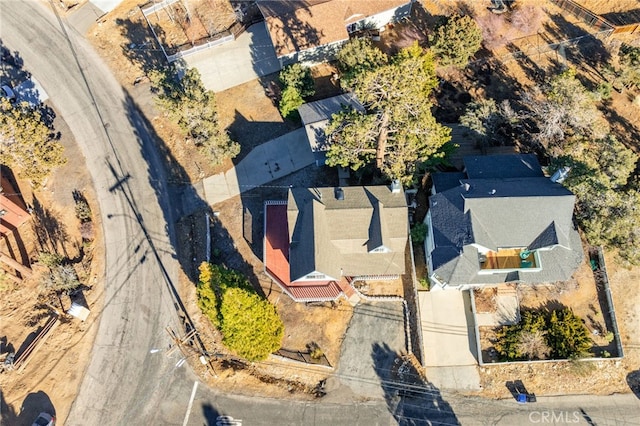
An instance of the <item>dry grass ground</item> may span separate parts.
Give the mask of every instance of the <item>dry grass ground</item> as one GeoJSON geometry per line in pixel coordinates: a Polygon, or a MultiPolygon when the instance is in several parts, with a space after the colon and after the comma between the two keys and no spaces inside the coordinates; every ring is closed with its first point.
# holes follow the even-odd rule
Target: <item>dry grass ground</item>
{"type": "MultiPolygon", "coordinates": [[[[103,297],[104,256],[98,210],[90,177],[87,172],[83,157],[64,122],[57,118],[53,125],[62,135],[61,141],[65,148],[66,164],[55,171],[47,181],[45,186],[33,191],[27,182],[18,181],[20,190],[25,201],[34,208],[31,221],[19,228],[20,241],[32,263],[40,251],[54,251],[78,262],[73,263],[81,282],[92,289],[82,291],[91,313],[85,323],[63,313],[72,304],[68,296],[59,299],[41,286],[42,278],[48,269],[42,265],[33,265],[34,275],[20,284],[7,284],[0,289],[0,336],[3,340],[2,351],[7,351],[9,344],[17,353],[29,343],[56,309],[61,315],[59,325],[51,331],[41,347],[30,358],[24,370],[0,373],[0,386],[3,402],[3,421],[13,425],[31,424],[42,408],[43,399],[48,398],[60,425],[64,423],[80,384],[91,353],[103,297]],[[96,238],[90,245],[83,245],[74,208],[75,204],[72,193],[75,189],[81,191],[92,207],[96,238]]],[[[16,250],[14,237],[3,241],[3,253],[8,242],[16,250]]]]}
{"type": "Polygon", "coordinates": [[[640,9],[640,6],[637,0],[618,0],[614,1],[608,0],[574,0],[575,2],[596,14],[602,15],[609,13],[614,13],[627,12],[640,9]]]}

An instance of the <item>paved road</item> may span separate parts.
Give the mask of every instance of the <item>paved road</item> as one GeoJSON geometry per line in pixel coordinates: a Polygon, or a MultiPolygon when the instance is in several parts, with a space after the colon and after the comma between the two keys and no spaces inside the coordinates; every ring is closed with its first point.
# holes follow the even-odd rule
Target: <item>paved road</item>
{"type": "MultiPolygon", "coordinates": [[[[163,330],[165,326],[179,327],[170,285],[179,266],[173,258],[172,221],[162,169],[143,119],[101,61],[76,33],[69,33],[78,56],[79,66],[55,16],[38,1],[21,1],[2,2],[0,35],[5,45],[18,52],[51,97],[57,111],[67,122],[86,157],[100,202],[107,253],[107,274],[105,278],[105,307],[91,363],[66,425],[183,424],[195,378],[188,368],[175,368],[176,360],[148,350],[167,346],[168,340],[163,330]]],[[[532,406],[518,406],[512,401],[489,401],[443,394],[432,388],[408,399],[396,395],[397,385],[386,382],[385,400],[366,402],[343,399],[341,403],[276,401],[262,398],[223,395],[199,385],[194,395],[189,425],[213,425],[218,414],[226,414],[242,420],[244,425],[342,425],[437,424],[551,424],[548,419],[563,419],[568,424],[587,424],[587,418],[594,424],[637,424],[640,401],[631,394],[605,398],[588,397],[544,399],[532,406]],[[576,411],[580,413],[580,422],[572,422],[576,411]]]]}
{"type": "Polygon", "coordinates": [[[162,403],[169,388],[185,386],[185,407],[190,383],[175,376],[175,360],[149,352],[151,348],[166,348],[169,343],[165,327],[179,328],[171,287],[176,281],[178,265],[173,255],[174,251],[171,234],[173,221],[168,200],[162,195],[167,193],[162,164],[150,139],[149,132],[135,105],[115,80],[107,67],[81,37],[68,27],[66,35],[47,3],[34,1],[3,1],[0,34],[5,45],[17,51],[49,95],[58,113],[66,120],[86,159],[100,204],[106,247],[106,275],[104,279],[104,309],[90,363],[67,424],[95,425],[100,424],[149,424],[162,416],[162,403]]]}

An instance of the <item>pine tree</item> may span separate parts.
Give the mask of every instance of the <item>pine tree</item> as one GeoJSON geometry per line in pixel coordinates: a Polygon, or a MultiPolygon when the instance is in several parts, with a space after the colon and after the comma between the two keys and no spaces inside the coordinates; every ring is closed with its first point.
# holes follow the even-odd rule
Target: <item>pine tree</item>
{"type": "Polygon", "coordinates": [[[33,108],[26,102],[14,104],[4,97],[0,97],[0,163],[17,170],[19,176],[30,180],[36,188],[49,176],[53,169],[65,163],[62,144],[53,139],[51,131],[44,122],[39,111],[33,108]]]}
{"type": "Polygon", "coordinates": [[[364,117],[353,111],[344,111],[333,116],[330,124],[326,130],[330,144],[326,163],[331,166],[348,164],[354,170],[374,162],[377,170],[388,179],[399,179],[404,185],[412,182],[417,164],[426,160],[437,152],[451,138],[449,129],[437,123],[431,112],[430,93],[437,83],[432,56],[416,43],[410,47],[404,49],[387,64],[371,70],[363,71],[354,78],[354,90],[358,100],[367,108],[364,117]]]}
{"type": "Polygon", "coordinates": [[[449,66],[462,67],[466,66],[470,59],[480,48],[482,44],[482,31],[475,21],[469,16],[451,15],[444,24],[438,27],[434,35],[430,37],[431,49],[438,60],[439,65],[444,66],[449,66]]]}
{"type": "Polygon", "coordinates": [[[199,72],[194,68],[187,69],[182,78],[178,79],[173,68],[168,68],[160,72],[150,73],[151,80],[157,94],[157,103],[180,128],[186,135],[215,166],[227,159],[234,158],[240,151],[239,144],[231,140],[226,131],[220,127],[216,107],[214,93],[204,87],[201,81],[199,72]]]}

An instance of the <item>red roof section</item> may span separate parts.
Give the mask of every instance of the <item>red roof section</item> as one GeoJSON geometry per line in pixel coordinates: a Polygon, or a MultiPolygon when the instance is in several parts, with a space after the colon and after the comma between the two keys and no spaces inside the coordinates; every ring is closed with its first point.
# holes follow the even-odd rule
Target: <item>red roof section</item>
{"type": "Polygon", "coordinates": [[[0,194],[0,211],[2,211],[0,222],[0,235],[8,234],[19,227],[20,225],[29,220],[30,216],[21,198],[11,184],[8,179],[3,176],[0,179],[0,186],[3,190],[0,194]]]}
{"type": "Polygon", "coordinates": [[[289,236],[286,204],[265,204],[265,229],[264,262],[266,272],[293,298],[298,301],[334,300],[342,294],[343,290],[335,281],[319,281],[299,282],[294,284],[290,283],[289,262],[288,258],[289,252],[289,236]]]}

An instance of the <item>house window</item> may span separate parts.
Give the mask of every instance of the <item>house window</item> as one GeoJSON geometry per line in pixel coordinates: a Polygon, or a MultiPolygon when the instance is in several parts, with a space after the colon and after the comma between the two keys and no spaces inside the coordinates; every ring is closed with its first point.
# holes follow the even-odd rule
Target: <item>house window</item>
{"type": "Polygon", "coordinates": [[[384,246],[380,246],[370,251],[370,253],[385,253],[390,252],[390,250],[384,246]]]}
{"type": "Polygon", "coordinates": [[[306,276],[306,279],[315,280],[319,280],[327,278],[325,274],[318,273],[314,273],[306,276]]]}

